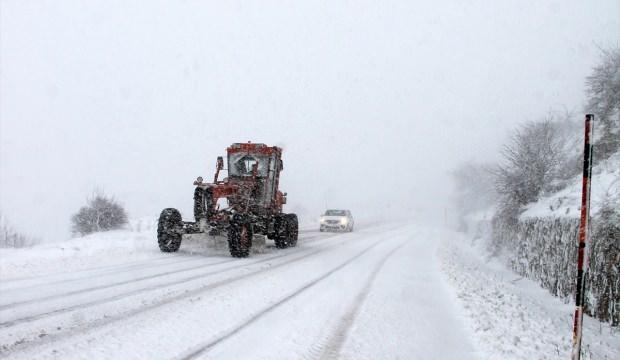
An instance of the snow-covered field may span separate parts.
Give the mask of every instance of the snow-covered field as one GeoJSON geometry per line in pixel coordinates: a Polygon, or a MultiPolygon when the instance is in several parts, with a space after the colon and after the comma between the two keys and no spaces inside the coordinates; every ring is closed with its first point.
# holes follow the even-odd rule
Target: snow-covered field
{"type": "MultiPolygon", "coordinates": [[[[198,242],[186,241],[177,254],[161,254],[157,248],[152,227],[98,234],[61,243],[16,250],[0,249],[0,357],[20,359],[52,358],[57,359],[185,359],[189,358],[230,359],[564,359],[570,344],[570,307],[492,263],[484,262],[459,234],[410,224],[361,225],[355,233],[320,233],[314,229],[303,229],[297,248],[278,250],[269,243],[265,251],[244,259],[230,259],[225,248],[209,248],[198,242]]],[[[588,321],[585,340],[597,360],[619,358],[620,338],[588,321]],[[596,333],[596,342],[586,337],[596,333]]]]}

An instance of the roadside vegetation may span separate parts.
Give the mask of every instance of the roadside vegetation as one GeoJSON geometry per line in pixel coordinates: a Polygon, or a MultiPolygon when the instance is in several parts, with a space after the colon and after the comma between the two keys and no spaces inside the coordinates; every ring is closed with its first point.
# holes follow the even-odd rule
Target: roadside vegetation
{"type": "Polygon", "coordinates": [[[20,232],[14,228],[6,217],[0,212],[0,248],[17,248],[30,246],[36,244],[38,241],[38,239],[27,235],[20,232]]]}
{"type": "Polygon", "coordinates": [[[113,198],[100,191],[95,191],[87,200],[87,204],[79,209],[77,213],[72,216],[71,221],[73,234],[78,235],[85,235],[97,232],[113,230],[123,228],[128,222],[128,217],[126,212],[122,205],[113,198]]]}
{"type": "MultiPolygon", "coordinates": [[[[453,174],[457,189],[455,200],[460,210],[459,229],[487,239],[486,247],[491,255],[502,257],[516,273],[534,280],[555,295],[571,300],[575,290],[578,218],[573,199],[580,196],[580,187],[575,187],[575,182],[580,183],[582,168],[583,134],[583,114],[553,114],[522,124],[514,130],[501,151],[501,158],[497,164],[483,164],[469,163],[456,170],[453,174]],[[527,211],[545,199],[548,208],[535,212],[527,211]]],[[[603,51],[601,60],[584,82],[587,99],[584,112],[595,114],[593,191],[597,190],[598,197],[593,199],[593,207],[589,248],[589,267],[587,276],[586,313],[615,326],[620,326],[620,170],[620,56],[620,48],[603,51]]]]}

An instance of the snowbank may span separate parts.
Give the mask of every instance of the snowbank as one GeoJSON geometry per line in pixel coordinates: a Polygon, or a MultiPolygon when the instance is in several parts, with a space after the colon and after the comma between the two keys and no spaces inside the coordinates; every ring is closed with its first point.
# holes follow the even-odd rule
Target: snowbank
{"type": "MultiPolygon", "coordinates": [[[[570,359],[573,313],[573,305],[564,303],[541,288],[534,282],[515,274],[509,270],[496,258],[483,258],[480,251],[470,246],[464,234],[446,233],[438,252],[447,279],[453,286],[468,319],[469,327],[473,331],[477,347],[485,355],[484,359],[570,359]]],[[[583,341],[584,359],[620,359],[620,331],[586,316],[584,316],[584,337],[583,341]]]]}
{"type": "MultiPolygon", "coordinates": [[[[508,224],[497,221],[492,223],[490,238],[493,251],[502,248],[507,263],[518,274],[536,282],[542,287],[548,289],[552,294],[565,299],[572,298],[575,291],[576,279],[577,238],[581,201],[581,177],[579,176],[572,181],[570,186],[552,195],[541,198],[538,202],[530,204],[520,218],[517,225],[508,224]]],[[[620,320],[620,310],[615,303],[620,301],[620,269],[619,265],[620,252],[614,242],[618,235],[618,222],[608,214],[615,209],[620,209],[620,152],[598,164],[593,170],[591,201],[591,228],[588,246],[589,260],[586,281],[586,313],[597,316],[600,320],[618,324],[620,320]]],[[[479,220],[477,227],[488,230],[489,222],[479,220]]]]}
{"type": "Polygon", "coordinates": [[[138,231],[126,230],[118,230],[98,233],[62,242],[37,245],[29,248],[0,248],[0,279],[18,278],[44,275],[51,271],[56,272],[69,272],[95,266],[105,266],[148,259],[155,257],[160,253],[157,246],[155,230],[148,226],[142,228],[138,231]]]}

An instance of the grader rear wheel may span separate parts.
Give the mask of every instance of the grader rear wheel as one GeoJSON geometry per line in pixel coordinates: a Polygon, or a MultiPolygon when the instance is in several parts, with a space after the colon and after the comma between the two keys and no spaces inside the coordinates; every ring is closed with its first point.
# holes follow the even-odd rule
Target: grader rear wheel
{"type": "Polygon", "coordinates": [[[275,228],[276,228],[274,240],[277,248],[283,249],[289,247],[294,247],[297,245],[298,233],[298,217],[294,214],[283,214],[277,218],[275,228]]]}
{"type": "Polygon", "coordinates": [[[288,247],[287,236],[287,219],[285,215],[281,215],[276,217],[275,222],[274,241],[277,248],[283,249],[288,247]]]}
{"type": "Polygon", "coordinates": [[[296,214],[288,214],[287,216],[288,220],[287,223],[287,227],[288,243],[289,247],[294,247],[297,245],[298,235],[298,218],[296,214]]]}

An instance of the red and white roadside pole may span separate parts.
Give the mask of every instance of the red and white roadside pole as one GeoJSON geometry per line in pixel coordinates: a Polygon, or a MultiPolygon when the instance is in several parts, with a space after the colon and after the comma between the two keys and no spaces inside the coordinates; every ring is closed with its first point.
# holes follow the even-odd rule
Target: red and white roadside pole
{"type": "Polygon", "coordinates": [[[571,360],[580,360],[582,334],[583,312],[585,281],[585,270],[587,267],[587,254],[586,249],[588,225],[589,221],[590,199],[592,164],[592,144],[593,114],[587,114],[585,118],[585,132],[583,170],[582,196],[579,235],[577,275],[576,300],[576,306],[574,315],[573,338],[573,344],[571,360]]]}

